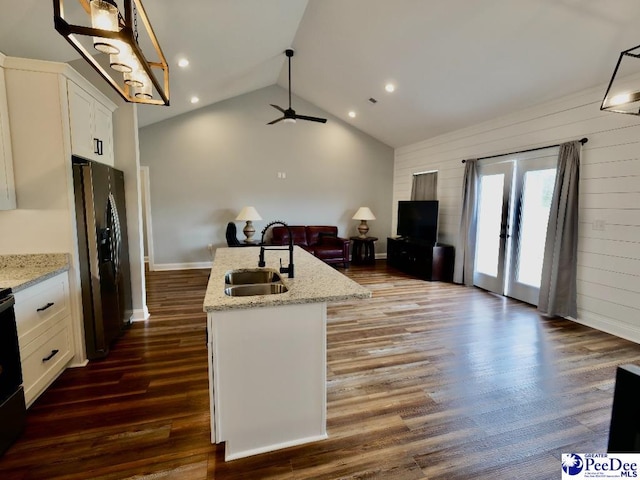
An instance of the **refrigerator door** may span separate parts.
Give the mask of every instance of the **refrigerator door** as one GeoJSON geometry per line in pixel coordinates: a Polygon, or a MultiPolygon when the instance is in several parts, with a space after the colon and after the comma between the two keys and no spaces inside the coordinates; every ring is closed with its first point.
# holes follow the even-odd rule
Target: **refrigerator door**
{"type": "Polygon", "coordinates": [[[116,182],[123,182],[122,173],[106,165],[74,158],[73,166],[80,261],[80,268],[87,355],[89,359],[102,358],[108,354],[110,344],[118,337],[129,317],[125,317],[125,292],[130,292],[130,280],[123,278],[123,270],[128,271],[128,255],[124,249],[126,234],[126,220],[124,216],[124,202],[121,206],[117,197],[119,189],[125,187],[116,187],[116,182]]]}

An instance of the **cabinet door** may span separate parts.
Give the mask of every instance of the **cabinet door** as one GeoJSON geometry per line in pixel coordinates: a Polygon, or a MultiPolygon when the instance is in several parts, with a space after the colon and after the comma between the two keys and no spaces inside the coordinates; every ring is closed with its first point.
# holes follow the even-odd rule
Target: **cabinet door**
{"type": "Polygon", "coordinates": [[[93,140],[94,106],[94,99],[85,91],[72,82],[68,82],[69,111],[70,119],[71,145],[72,153],[88,159],[95,159],[97,150],[93,140]]]}
{"type": "Polygon", "coordinates": [[[15,293],[15,312],[18,334],[26,403],[29,407],[45,389],[62,373],[73,356],[72,338],[70,327],[71,321],[68,274],[64,272],[15,293]]]}
{"type": "Polygon", "coordinates": [[[113,166],[114,164],[113,149],[113,137],[112,112],[100,103],[96,101],[94,104],[94,123],[93,142],[99,142],[97,146],[97,160],[108,165],[113,166]]]}
{"type": "Polygon", "coordinates": [[[16,209],[16,201],[13,170],[13,164],[12,153],[7,104],[6,87],[5,82],[4,71],[0,66],[0,210],[16,209]]]}

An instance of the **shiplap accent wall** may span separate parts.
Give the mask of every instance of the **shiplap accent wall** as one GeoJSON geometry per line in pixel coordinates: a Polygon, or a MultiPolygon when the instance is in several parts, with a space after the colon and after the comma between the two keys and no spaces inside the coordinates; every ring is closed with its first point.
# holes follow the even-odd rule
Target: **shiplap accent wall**
{"type": "Polygon", "coordinates": [[[393,201],[393,232],[396,227],[397,201],[410,199],[412,173],[428,170],[438,170],[438,198],[440,202],[439,241],[444,243],[456,244],[460,218],[463,171],[462,159],[483,157],[550,145],[586,137],[590,140],[582,149],[581,159],[579,252],[578,257],[578,322],[640,343],[640,117],[599,111],[606,85],[514,113],[508,116],[397,149],[395,155],[393,201]]]}

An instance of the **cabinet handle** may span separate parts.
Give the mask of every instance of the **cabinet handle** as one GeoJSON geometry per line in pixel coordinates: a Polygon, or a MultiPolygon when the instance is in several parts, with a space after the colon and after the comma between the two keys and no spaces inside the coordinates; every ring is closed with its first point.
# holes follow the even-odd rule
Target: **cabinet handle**
{"type": "Polygon", "coordinates": [[[95,138],[93,139],[94,143],[94,154],[99,154],[99,144],[100,140],[97,138],[95,138]]]}
{"type": "Polygon", "coordinates": [[[42,359],[42,363],[45,363],[52,359],[53,357],[59,353],[59,349],[55,349],[51,351],[50,355],[42,359]]]}
{"type": "Polygon", "coordinates": [[[55,303],[53,302],[49,302],[44,306],[37,309],[38,312],[40,312],[44,311],[53,306],[54,306],[55,303]]]}
{"type": "Polygon", "coordinates": [[[98,140],[98,155],[102,156],[103,154],[103,142],[102,140],[98,140]]]}

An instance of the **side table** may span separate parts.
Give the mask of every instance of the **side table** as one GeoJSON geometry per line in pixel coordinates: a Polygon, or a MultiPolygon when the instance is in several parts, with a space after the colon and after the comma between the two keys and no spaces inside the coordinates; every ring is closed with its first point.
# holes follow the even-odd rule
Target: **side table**
{"type": "Polygon", "coordinates": [[[376,237],[367,237],[353,236],[349,238],[352,241],[353,245],[351,262],[354,264],[375,264],[375,247],[374,242],[379,239],[376,237]]]}

